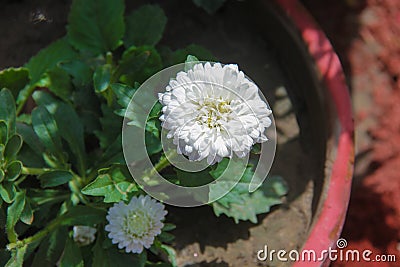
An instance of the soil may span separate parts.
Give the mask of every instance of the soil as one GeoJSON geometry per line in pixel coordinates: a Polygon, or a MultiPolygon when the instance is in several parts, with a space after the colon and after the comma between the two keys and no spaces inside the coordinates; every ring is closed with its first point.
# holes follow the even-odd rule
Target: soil
{"type": "MultiPolygon", "coordinates": [[[[192,43],[203,45],[211,50],[223,62],[237,62],[244,71],[263,89],[275,112],[278,131],[278,145],[276,158],[271,173],[280,175],[286,179],[291,190],[284,205],[274,208],[270,214],[257,217],[260,221],[256,224],[246,223],[235,224],[231,219],[223,216],[216,218],[209,207],[186,209],[169,207],[169,220],[179,225],[174,233],[177,237],[174,244],[178,251],[178,259],[180,266],[266,266],[267,262],[257,262],[255,253],[267,244],[270,249],[299,249],[304,242],[314,212],[315,192],[321,189],[313,182],[321,178],[318,171],[324,166],[318,166],[314,155],[304,149],[308,143],[300,135],[295,113],[286,92],[287,88],[284,75],[280,72],[280,68],[274,55],[274,47],[270,46],[268,40],[259,36],[260,30],[236,18],[241,11],[241,6],[246,3],[232,2],[220,11],[218,17],[211,17],[194,6],[190,1],[180,1],[180,12],[176,12],[174,0],[161,3],[169,18],[166,33],[161,43],[175,48],[180,48],[192,43]]],[[[48,0],[7,1],[0,10],[0,31],[2,38],[0,45],[0,68],[22,65],[33,55],[54,40],[65,34],[65,25],[70,4],[69,0],[54,1],[48,0]]],[[[268,266],[289,266],[291,263],[273,262],[268,266]]],[[[128,9],[135,7],[136,3],[128,2],[128,9]]]]}
{"type": "MultiPolygon", "coordinates": [[[[393,254],[397,256],[397,263],[381,262],[371,262],[368,266],[399,266],[400,254],[400,145],[400,84],[399,80],[400,70],[400,2],[396,0],[377,0],[329,1],[305,0],[307,5],[325,31],[328,33],[344,64],[352,89],[355,114],[357,155],[355,177],[349,209],[342,237],[348,240],[348,249],[371,249],[375,254],[393,254]]],[[[366,266],[364,262],[335,262],[331,266],[366,266]]]]}

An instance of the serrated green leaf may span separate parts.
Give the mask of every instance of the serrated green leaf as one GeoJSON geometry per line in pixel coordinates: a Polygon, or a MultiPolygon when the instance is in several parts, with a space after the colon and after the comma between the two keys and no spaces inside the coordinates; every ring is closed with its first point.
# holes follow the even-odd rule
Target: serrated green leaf
{"type": "Polygon", "coordinates": [[[24,256],[26,252],[28,245],[25,245],[21,247],[16,249],[11,252],[11,257],[7,263],[6,263],[5,267],[21,267],[23,266],[24,256]]]}
{"type": "Polygon", "coordinates": [[[167,20],[163,10],[159,6],[155,5],[145,5],[133,11],[126,19],[127,24],[126,27],[126,33],[124,39],[125,46],[129,47],[133,45],[138,46],[145,45],[149,45],[153,46],[157,44],[162,37],[167,20]]]}
{"type": "Polygon", "coordinates": [[[14,200],[16,194],[16,190],[14,185],[10,182],[2,182],[4,183],[0,184],[0,195],[5,202],[8,203],[12,203],[14,200]]]}
{"type": "Polygon", "coordinates": [[[6,180],[12,182],[16,180],[20,175],[22,170],[22,163],[19,161],[12,161],[7,165],[6,172],[6,180]]]}
{"type": "Polygon", "coordinates": [[[58,186],[64,184],[68,182],[73,178],[73,174],[68,171],[57,170],[48,172],[41,174],[38,178],[40,180],[41,186],[41,187],[45,188],[58,186]]]}
{"type": "Polygon", "coordinates": [[[194,3],[199,7],[203,8],[206,12],[210,14],[214,14],[218,9],[222,7],[226,0],[193,0],[194,3]]]}
{"type": "Polygon", "coordinates": [[[1,168],[0,171],[0,183],[4,180],[5,176],[5,174],[3,170],[1,168]]]}
{"type": "Polygon", "coordinates": [[[87,195],[98,196],[104,196],[104,202],[108,203],[113,202],[118,202],[122,200],[127,200],[127,194],[130,192],[136,191],[137,187],[131,182],[126,181],[127,173],[123,173],[120,168],[113,168],[109,169],[107,173],[101,174],[91,183],[82,189],[82,193],[87,195]]]}
{"type": "Polygon", "coordinates": [[[8,234],[9,241],[12,242],[16,242],[18,237],[17,233],[15,232],[14,227],[18,221],[20,217],[24,207],[25,203],[25,192],[17,192],[15,198],[14,202],[8,207],[7,212],[6,230],[8,234]]]}
{"type": "Polygon", "coordinates": [[[112,67],[109,63],[104,65],[98,66],[96,70],[93,75],[93,84],[96,92],[99,93],[106,91],[109,88],[111,79],[112,71],[112,67]]]}
{"type": "Polygon", "coordinates": [[[41,142],[48,150],[54,154],[57,154],[64,150],[62,148],[60,133],[54,118],[45,107],[39,106],[32,111],[32,120],[33,128],[36,134],[41,142]]]}
{"type": "Polygon", "coordinates": [[[8,132],[8,136],[12,136],[15,132],[16,116],[16,109],[14,99],[11,93],[8,89],[2,89],[0,92],[0,120],[5,121],[7,125],[8,132]]]}
{"type": "Polygon", "coordinates": [[[47,77],[46,81],[47,81],[44,85],[53,93],[68,103],[71,99],[71,97],[73,89],[70,76],[69,75],[66,71],[58,67],[55,67],[46,73],[47,77]]]}
{"type": "Polygon", "coordinates": [[[69,24],[67,28],[67,33],[70,43],[79,50],[91,53],[95,55],[113,50],[119,46],[125,30],[124,19],[123,21],[124,7],[124,1],[122,0],[111,1],[105,0],[75,0],[72,4],[68,19],[69,24]]]}
{"type": "Polygon", "coordinates": [[[101,108],[102,112],[102,116],[100,119],[101,126],[102,130],[100,131],[96,131],[95,134],[99,140],[100,142],[100,147],[103,149],[107,149],[118,137],[120,133],[120,131],[115,129],[121,129],[122,127],[122,118],[113,113],[112,109],[106,105],[102,105],[101,108]]]}
{"type": "Polygon", "coordinates": [[[59,266],[62,267],[82,267],[84,266],[84,262],[82,256],[80,248],[77,245],[71,238],[67,238],[67,239],[64,251],[62,257],[61,257],[59,266]]]}
{"type": "Polygon", "coordinates": [[[0,123],[0,144],[1,144],[5,145],[7,141],[8,137],[8,130],[7,123],[3,120],[1,120],[0,123]]]}
{"type": "Polygon", "coordinates": [[[16,156],[22,145],[22,139],[20,135],[16,134],[12,135],[14,136],[11,136],[7,142],[7,143],[4,150],[4,157],[7,159],[12,159],[16,156]]]}
{"type": "MultiPolygon", "coordinates": [[[[54,68],[60,62],[71,60],[77,57],[77,54],[69,44],[65,38],[63,38],[54,42],[47,47],[43,49],[36,55],[30,59],[26,66],[29,72],[31,79],[31,84],[35,84],[40,81],[40,80],[47,71],[54,68]]],[[[17,103],[19,103],[21,99],[27,97],[25,90],[19,94],[17,103]]]]}
{"type": "Polygon", "coordinates": [[[0,72],[0,88],[8,88],[12,93],[15,99],[18,95],[19,91],[25,87],[25,86],[29,81],[29,74],[28,69],[22,67],[16,68],[10,67],[12,68],[5,69],[1,71],[0,72]]]}
{"type": "MultiPolygon", "coordinates": [[[[282,203],[282,198],[287,192],[287,188],[283,179],[277,176],[269,177],[260,189],[252,193],[248,192],[249,185],[254,174],[253,170],[251,166],[247,166],[239,182],[225,195],[214,202],[212,204],[214,211],[217,216],[224,214],[234,219],[237,224],[241,220],[249,220],[254,223],[256,223],[257,219],[256,215],[269,212],[272,205],[273,206],[282,203]]],[[[210,199],[215,199],[215,196],[221,195],[221,192],[226,192],[234,185],[233,181],[221,181],[210,186],[210,199]]],[[[217,168],[209,173],[215,178],[219,177],[224,171],[229,163],[229,159],[224,159],[218,164],[217,168]]],[[[240,165],[235,163],[233,167],[243,168],[240,165]]]]}

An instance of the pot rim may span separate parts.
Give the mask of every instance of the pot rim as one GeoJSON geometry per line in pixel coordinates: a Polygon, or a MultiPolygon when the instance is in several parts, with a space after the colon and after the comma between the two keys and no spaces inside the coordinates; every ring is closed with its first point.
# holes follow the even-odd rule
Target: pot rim
{"type": "MultiPolygon", "coordinates": [[[[307,46],[309,53],[312,57],[331,98],[337,116],[335,128],[338,130],[336,154],[333,158],[332,169],[326,187],[325,197],[319,211],[316,216],[309,232],[309,236],[303,246],[301,251],[310,250],[315,251],[317,256],[330,247],[334,249],[341,233],[345,218],[349,201],[352,181],[354,160],[354,127],[350,94],[348,88],[340,61],[325,33],[320,28],[312,17],[301,3],[297,0],[275,0],[278,4],[298,29],[303,40],[307,46]]],[[[325,261],[301,261],[295,262],[293,266],[297,267],[308,266],[306,267],[329,266],[330,260],[325,253],[325,261]]]]}

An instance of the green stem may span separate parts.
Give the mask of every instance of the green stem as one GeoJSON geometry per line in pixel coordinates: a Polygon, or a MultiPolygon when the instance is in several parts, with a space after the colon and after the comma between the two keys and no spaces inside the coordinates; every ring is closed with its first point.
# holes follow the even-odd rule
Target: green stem
{"type": "Polygon", "coordinates": [[[177,156],[177,155],[176,151],[172,150],[165,155],[161,157],[160,161],[156,164],[155,164],[153,168],[151,168],[148,172],[143,175],[143,180],[150,185],[155,185],[153,181],[152,183],[152,177],[153,177],[171,164],[169,160],[167,159],[170,159],[177,156]]]}
{"type": "Polygon", "coordinates": [[[22,174],[29,175],[40,175],[45,173],[49,171],[51,171],[51,169],[45,168],[35,168],[23,167],[22,170],[22,174]]]}
{"type": "Polygon", "coordinates": [[[64,218],[62,216],[57,218],[51,222],[44,228],[31,237],[26,238],[22,240],[19,240],[13,243],[8,244],[7,247],[8,250],[12,250],[18,248],[20,248],[24,246],[40,240],[46,236],[50,233],[55,229],[57,228],[64,218]]]}
{"type": "Polygon", "coordinates": [[[29,98],[32,94],[34,91],[36,87],[35,85],[30,85],[30,86],[27,90],[25,94],[25,96],[18,104],[16,111],[16,115],[18,116],[22,111],[25,105],[29,98]]]}

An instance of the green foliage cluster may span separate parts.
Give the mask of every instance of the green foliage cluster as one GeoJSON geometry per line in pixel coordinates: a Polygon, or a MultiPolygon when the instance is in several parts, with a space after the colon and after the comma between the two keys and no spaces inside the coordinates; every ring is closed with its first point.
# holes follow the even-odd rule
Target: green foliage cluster
{"type": "MultiPolygon", "coordinates": [[[[129,201],[131,197],[145,193],[133,182],[123,158],[121,143],[121,126],[129,101],[140,83],[166,66],[184,62],[188,55],[196,55],[188,59],[213,60],[212,55],[205,49],[195,45],[174,51],[158,45],[167,23],[167,19],[162,9],[154,5],[145,5],[125,15],[124,0],[73,0],[68,20],[67,34],[41,51],[22,67],[6,69],[0,72],[0,119],[0,228],[7,236],[0,236],[0,266],[15,267],[24,265],[33,266],[63,266],[176,266],[175,253],[170,245],[174,236],[167,232],[175,228],[167,223],[149,251],[145,251],[140,255],[124,253],[111,244],[104,231],[106,211],[114,202],[129,201]],[[96,241],[92,244],[80,247],[72,238],[72,226],[85,225],[97,228],[96,241]]],[[[252,174],[252,166],[247,166],[240,184],[227,195],[213,204],[216,215],[223,213],[237,220],[250,220],[256,223],[256,214],[268,212],[271,205],[279,204],[287,190],[281,178],[271,179],[265,190],[249,194],[245,185],[252,174]]],[[[150,137],[147,148],[148,153],[162,159],[160,140],[160,105],[156,105],[146,124],[146,139],[150,137]]],[[[202,182],[212,181],[226,167],[226,160],[197,177],[202,182]]],[[[177,183],[185,183],[190,175],[177,171],[177,183]]],[[[216,193],[224,188],[214,188],[216,193]]],[[[129,114],[133,122],[135,114],[129,114]]]]}

